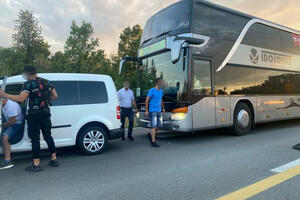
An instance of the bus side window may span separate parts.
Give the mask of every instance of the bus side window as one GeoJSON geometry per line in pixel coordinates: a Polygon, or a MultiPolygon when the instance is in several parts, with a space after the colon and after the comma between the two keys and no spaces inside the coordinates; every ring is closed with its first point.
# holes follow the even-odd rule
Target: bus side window
{"type": "Polygon", "coordinates": [[[202,95],[210,95],[212,92],[211,72],[211,62],[206,60],[194,60],[193,67],[194,67],[193,86],[193,95],[197,96],[202,95]]]}

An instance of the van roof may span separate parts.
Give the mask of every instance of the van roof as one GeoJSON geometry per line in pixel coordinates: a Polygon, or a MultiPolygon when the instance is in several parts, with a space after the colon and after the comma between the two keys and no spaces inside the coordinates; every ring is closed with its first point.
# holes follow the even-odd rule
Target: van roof
{"type": "MultiPolygon", "coordinates": [[[[70,73],[39,73],[38,76],[51,81],[112,81],[112,79],[111,77],[107,75],[93,74],[88,74],[70,73]]],[[[25,82],[25,80],[22,75],[16,75],[18,76],[13,76],[8,78],[7,81],[7,83],[21,83],[25,82]]]]}

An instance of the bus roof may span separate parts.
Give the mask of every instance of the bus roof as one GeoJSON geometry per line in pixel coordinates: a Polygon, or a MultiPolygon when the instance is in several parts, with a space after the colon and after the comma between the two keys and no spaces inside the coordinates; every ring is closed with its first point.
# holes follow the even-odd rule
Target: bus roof
{"type": "Polygon", "coordinates": [[[231,13],[241,16],[251,19],[259,19],[266,22],[273,24],[276,26],[282,27],[283,30],[289,30],[299,34],[300,32],[300,31],[286,26],[263,19],[256,17],[252,15],[247,14],[233,9],[223,6],[210,2],[206,0],[181,0],[161,10],[148,19],[149,20],[165,10],[172,6],[181,2],[187,1],[192,2],[198,3],[209,6],[215,8],[231,13]]]}

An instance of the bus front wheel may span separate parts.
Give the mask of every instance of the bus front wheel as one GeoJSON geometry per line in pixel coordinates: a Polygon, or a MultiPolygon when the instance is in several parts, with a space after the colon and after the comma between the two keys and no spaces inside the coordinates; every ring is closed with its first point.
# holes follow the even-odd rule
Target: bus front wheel
{"type": "Polygon", "coordinates": [[[233,127],[232,127],[234,135],[239,136],[248,135],[251,130],[253,122],[251,121],[253,120],[252,113],[248,105],[244,103],[238,103],[236,107],[234,112],[233,127]]]}

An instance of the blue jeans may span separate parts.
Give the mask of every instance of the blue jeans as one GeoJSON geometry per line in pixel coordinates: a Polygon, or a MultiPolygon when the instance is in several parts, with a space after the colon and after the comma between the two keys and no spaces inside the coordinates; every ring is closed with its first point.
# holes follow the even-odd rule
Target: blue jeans
{"type": "Polygon", "coordinates": [[[157,128],[162,127],[163,123],[162,115],[161,112],[150,112],[149,116],[150,118],[151,124],[151,128],[157,128]]]}
{"type": "Polygon", "coordinates": [[[22,133],[23,131],[23,124],[15,124],[11,126],[3,129],[3,131],[2,135],[7,137],[10,140],[15,137],[24,133],[22,133]]]}

